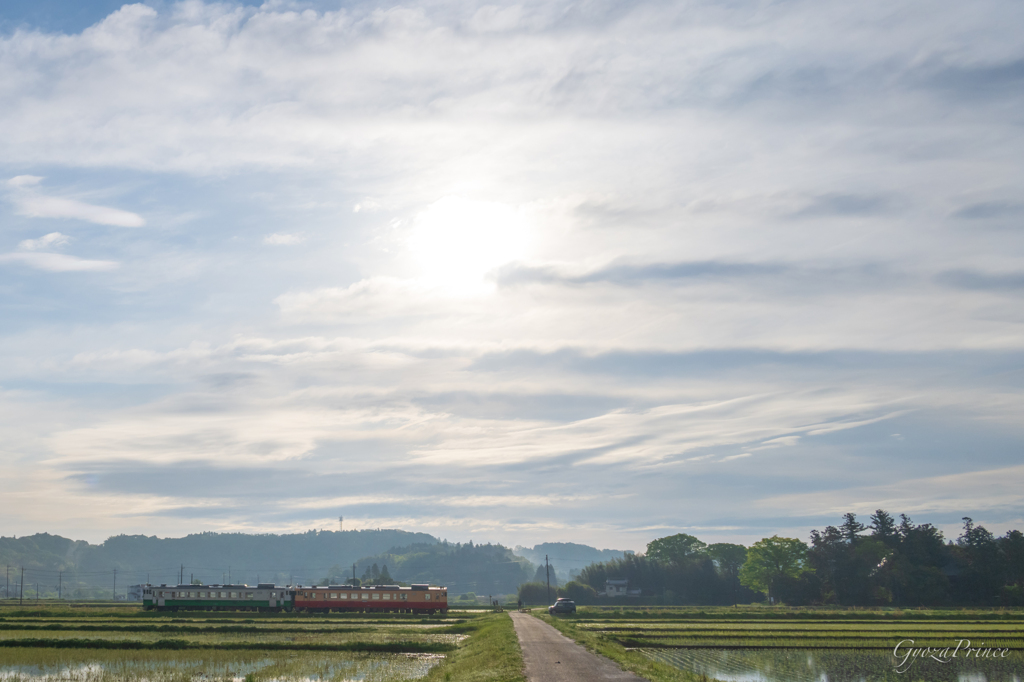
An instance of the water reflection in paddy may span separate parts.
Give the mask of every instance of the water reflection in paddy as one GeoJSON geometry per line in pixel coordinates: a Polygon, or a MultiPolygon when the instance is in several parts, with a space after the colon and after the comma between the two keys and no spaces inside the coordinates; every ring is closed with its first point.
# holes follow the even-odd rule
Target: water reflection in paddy
{"type": "Polygon", "coordinates": [[[55,652],[49,651],[37,660],[32,660],[31,653],[22,650],[21,655],[13,656],[15,650],[0,652],[0,682],[388,682],[421,678],[444,657],[439,655],[377,654],[340,653],[334,654],[285,653],[272,656],[231,655],[217,654],[210,656],[163,652],[55,652]]]}
{"type": "Polygon", "coordinates": [[[922,680],[930,682],[1021,682],[1024,677],[1024,652],[1010,652],[1006,658],[993,660],[957,659],[944,663],[931,660],[917,660],[904,674],[896,671],[896,661],[891,652],[882,650],[706,649],[639,649],[644,655],[680,669],[727,682],[915,682],[922,680]]]}

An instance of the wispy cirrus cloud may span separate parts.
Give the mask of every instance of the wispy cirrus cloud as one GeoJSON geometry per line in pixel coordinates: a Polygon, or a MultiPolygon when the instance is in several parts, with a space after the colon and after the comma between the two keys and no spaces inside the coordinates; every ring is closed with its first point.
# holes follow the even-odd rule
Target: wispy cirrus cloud
{"type": "Polygon", "coordinates": [[[44,250],[54,248],[58,248],[66,245],[71,241],[69,237],[58,232],[53,232],[36,239],[32,239],[24,240],[19,243],[19,248],[24,250],[31,251],[44,250]]]}
{"type": "Polygon", "coordinates": [[[0,263],[20,263],[36,269],[51,272],[98,272],[114,270],[120,265],[114,261],[85,259],[65,254],[42,252],[15,252],[17,253],[0,254],[0,263]]]}
{"type": "Polygon", "coordinates": [[[43,194],[38,188],[43,177],[23,175],[14,177],[7,181],[8,189],[7,198],[13,205],[17,214],[34,218],[48,218],[69,219],[119,227],[141,227],[147,223],[143,217],[135,213],[115,208],[87,203],[74,199],[43,194]]]}

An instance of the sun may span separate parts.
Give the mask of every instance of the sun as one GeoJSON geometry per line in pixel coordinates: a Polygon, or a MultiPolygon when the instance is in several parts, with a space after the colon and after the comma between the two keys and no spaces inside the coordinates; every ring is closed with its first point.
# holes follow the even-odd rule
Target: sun
{"type": "Polygon", "coordinates": [[[455,196],[447,196],[433,203],[417,215],[408,244],[425,280],[431,283],[456,292],[473,293],[493,287],[485,277],[502,264],[525,258],[529,243],[530,231],[528,222],[521,211],[504,204],[467,199],[455,196]]]}

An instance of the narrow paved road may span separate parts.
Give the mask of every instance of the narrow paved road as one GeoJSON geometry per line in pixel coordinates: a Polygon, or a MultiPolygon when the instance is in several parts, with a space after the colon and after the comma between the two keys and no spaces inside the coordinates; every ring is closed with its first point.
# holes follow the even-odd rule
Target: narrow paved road
{"type": "Polygon", "coordinates": [[[527,613],[510,612],[524,657],[526,678],[531,682],[587,682],[609,680],[643,682],[643,678],[622,670],[611,660],[590,652],[549,625],[527,613]]]}

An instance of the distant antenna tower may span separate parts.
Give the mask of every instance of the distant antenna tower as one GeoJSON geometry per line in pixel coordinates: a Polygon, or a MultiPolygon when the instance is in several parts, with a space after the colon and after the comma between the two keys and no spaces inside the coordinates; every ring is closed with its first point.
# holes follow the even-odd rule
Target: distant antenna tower
{"type": "Polygon", "coordinates": [[[343,532],[343,516],[339,516],[339,532],[343,532]]]}

